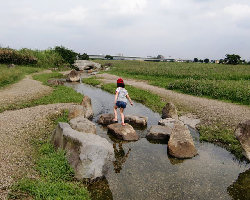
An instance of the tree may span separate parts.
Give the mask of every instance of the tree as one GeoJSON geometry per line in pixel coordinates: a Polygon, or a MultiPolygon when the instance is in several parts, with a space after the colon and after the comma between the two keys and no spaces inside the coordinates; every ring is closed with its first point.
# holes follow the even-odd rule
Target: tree
{"type": "Polygon", "coordinates": [[[56,46],[54,49],[64,60],[66,62],[72,65],[73,65],[75,60],[76,60],[76,57],[78,54],[72,50],[66,48],[62,46],[56,46]]]}
{"type": "Polygon", "coordinates": [[[209,59],[207,57],[205,60],[204,58],[204,63],[209,63],[209,59]]]}
{"type": "Polygon", "coordinates": [[[78,59],[81,60],[89,60],[89,56],[85,53],[83,54],[78,54],[78,59]]]}
{"type": "Polygon", "coordinates": [[[202,63],[203,63],[203,60],[200,59],[199,62],[202,63]]]}
{"type": "Polygon", "coordinates": [[[198,62],[199,61],[198,58],[194,58],[194,62],[198,62]]]}
{"type": "Polygon", "coordinates": [[[113,60],[113,56],[109,55],[106,55],[105,58],[109,60],[113,60]]]}
{"type": "Polygon", "coordinates": [[[236,65],[241,63],[242,61],[241,62],[241,57],[239,55],[231,54],[226,54],[226,58],[224,60],[225,63],[228,64],[236,65]]]}

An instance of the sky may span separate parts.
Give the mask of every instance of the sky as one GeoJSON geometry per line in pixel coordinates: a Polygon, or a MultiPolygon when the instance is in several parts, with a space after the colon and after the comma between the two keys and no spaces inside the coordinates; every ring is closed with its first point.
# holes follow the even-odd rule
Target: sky
{"type": "Polygon", "coordinates": [[[18,49],[22,48],[41,49],[53,48],[54,46],[61,45],[80,53],[97,54],[109,54],[113,55],[122,54],[128,56],[153,56],[162,55],[166,58],[172,58],[193,59],[193,57],[215,59],[224,58],[226,54],[238,54],[244,59],[250,60],[250,0],[104,0],[7,0],[0,0],[0,46],[18,49]]]}

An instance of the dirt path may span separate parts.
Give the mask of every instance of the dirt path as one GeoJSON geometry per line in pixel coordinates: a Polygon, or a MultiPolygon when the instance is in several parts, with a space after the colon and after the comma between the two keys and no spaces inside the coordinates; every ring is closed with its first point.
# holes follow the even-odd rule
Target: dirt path
{"type": "MultiPolygon", "coordinates": [[[[53,89],[51,87],[43,85],[40,81],[33,80],[31,75],[27,75],[26,77],[17,83],[16,83],[5,88],[0,90],[0,103],[1,107],[3,107],[9,104],[16,103],[18,103],[35,99],[39,98],[45,95],[50,93],[53,89]]],[[[47,71],[39,72],[42,73],[48,73],[52,72],[49,70],[45,70],[47,71]]],[[[35,73],[38,74],[40,74],[39,73],[35,73]]]]}
{"type": "MultiPolygon", "coordinates": [[[[162,97],[163,98],[174,103],[181,110],[189,111],[196,114],[201,119],[203,123],[213,123],[218,121],[222,122],[226,125],[230,126],[231,128],[236,126],[240,122],[250,118],[250,107],[246,106],[223,102],[224,101],[215,100],[204,98],[179,93],[154,86],[150,85],[144,81],[140,81],[129,79],[125,79],[125,84],[130,85],[145,90],[147,90],[162,97]]],[[[102,78],[99,80],[108,83],[116,83],[118,76],[107,74],[100,74],[96,76],[102,78]]]]}

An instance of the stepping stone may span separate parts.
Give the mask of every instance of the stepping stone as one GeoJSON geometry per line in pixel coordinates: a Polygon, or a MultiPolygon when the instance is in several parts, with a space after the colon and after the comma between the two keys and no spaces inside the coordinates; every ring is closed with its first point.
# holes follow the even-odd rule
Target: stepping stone
{"type": "Polygon", "coordinates": [[[152,125],[146,137],[149,139],[156,140],[165,140],[169,139],[170,135],[171,135],[172,129],[170,127],[166,126],[156,125],[152,125]]]}
{"type": "Polygon", "coordinates": [[[129,115],[125,115],[125,117],[124,121],[132,125],[144,127],[148,125],[147,124],[148,118],[143,116],[137,116],[129,115]]]}
{"type": "Polygon", "coordinates": [[[127,141],[135,141],[139,139],[139,137],[136,132],[132,126],[126,123],[125,126],[120,125],[122,124],[114,123],[116,124],[112,124],[108,125],[108,131],[111,133],[119,139],[127,141]]]}
{"type": "Polygon", "coordinates": [[[114,120],[114,114],[108,113],[110,114],[101,114],[98,120],[98,123],[102,125],[108,125],[114,123],[113,118],[114,120]]]}

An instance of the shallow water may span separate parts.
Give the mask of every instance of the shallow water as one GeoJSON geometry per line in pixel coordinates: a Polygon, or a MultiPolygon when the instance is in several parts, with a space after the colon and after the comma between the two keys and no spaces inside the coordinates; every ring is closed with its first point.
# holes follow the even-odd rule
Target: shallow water
{"type": "MultiPolygon", "coordinates": [[[[249,188],[250,182],[249,171],[250,165],[243,162],[238,162],[233,155],[224,149],[209,143],[200,143],[198,139],[198,133],[191,129],[192,135],[195,140],[195,144],[198,151],[198,155],[192,159],[180,160],[169,157],[167,150],[167,144],[159,144],[150,142],[145,138],[147,131],[151,125],[156,125],[160,119],[160,115],[152,111],[143,105],[136,102],[132,108],[129,104],[125,110],[125,114],[143,115],[148,117],[148,127],[144,130],[136,130],[140,136],[140,140],[135,142],[123,142],[115,139],[107,133],[107,128],[101,126],[97,124],[97,134],[107,139],[113,144],[116,158],[105,179],[89,187],[93,195],[93,199],[110,199],[121,200],[134,199],[138,200],[155,199],[229,199],[247,199],[249,194],[249,188]],[[237,184],[237,177],[242,172],[240,180],[244,179],[243,183],[237,184]],[[241,193],[238,188],[240,184],[241,193]]],[[[100,114],[113,112],[114,95],[97,88],[83,84],[67,84],[77,91],[91,98],[94,112],[94,117],[93,121],[96,122],[100,114]]]]}

